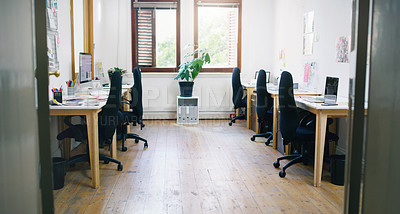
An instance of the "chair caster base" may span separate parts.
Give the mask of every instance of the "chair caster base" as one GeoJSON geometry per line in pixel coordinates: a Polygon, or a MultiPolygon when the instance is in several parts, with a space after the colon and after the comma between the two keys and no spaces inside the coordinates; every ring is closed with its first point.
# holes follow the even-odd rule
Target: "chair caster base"
{"type": "Polygon", "coordinates": [[[123,170],[123,166],[124,165],[120,164],[118,166],[118,171],[122,171],[123,170]]]}
{"type": "Polygon", "coordinates": [[[121,151],[126,152],[127,151],[127,147],[123,147],[122,146],[121,151]]]}
{"type": "Polygon", "coordinates": [[[279,174],[280,177],[283,178],[286,176],[286,172],[284,171],[280,171],[279,174]]]}
{"type": "Polygon", "coordinates": [[[135,139],[135,143],[139,143],[139,139],[135,139]]]}
{"type": "Polygon", "coordinates": [[[255,136],[251,137],[251,141],[255,141],[255,137],[253,137],[255,136]]]}
{"type": "Polygon", "coordinates": [[[146,141],[144,144],[144,149],[147,149],[148,147],[148,143],[146,141]]]}
{"type": "Polygon", "coordinates": [[[280,164],[279,162],[275,161],[273,164],[273,165],[275,168],[279,168],[280,164]]]}
{"type": "Polygon", "coordinates": [[[232,122],[229,122],[229,126],[232,126],[232,122]]]}

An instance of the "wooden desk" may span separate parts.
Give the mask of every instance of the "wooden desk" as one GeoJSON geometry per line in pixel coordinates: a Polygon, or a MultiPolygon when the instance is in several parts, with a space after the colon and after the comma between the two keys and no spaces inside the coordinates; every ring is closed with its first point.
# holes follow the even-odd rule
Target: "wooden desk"
{"type": "MultiPolygon", "coordinates": [[[[100,186],[99,163],[99,156],[98,133],[98,114],[101,110],[101,109],[105,104],[105,102],[97,106],[50,106],[49,111],[50,109],[50,115],[55,116],[83,115],[86,116],[88,136],[88,141],[90,164],[91,169],[92,185],[94,188],[98,188],[100,186]]],[[[112,150],[116,151],[116,146],[112,146],[112,150]]],[[[113,139],[113,144],[117,144],[114,141],[113,139]]]]}
{"type": "Polygon", "coordinates": [[[325,141],[327,121],[328,117],[334,118],[335,117],[347,117],[348,113],[348,103],[344,100],[339,100],[338,105],[334,106],[322,106],[321,103],[313,103],[306,101],[302,98],[296,97],[296,103],[297,107],[304,109],[315,114],[316,116],[316,127],[315,146],[315,150],[314,173],[314,186],[318,187],[321,185],[321,181],[323,166],[323,161],[325,141]]]}
{"type": "Polygon", "coordinates": [[[255,85],[247,84],[243,84],[243,85],[247,91],[247,113],[246,111],[247,117],[246,115],[247,123],[247,129],[250,129],[251,125],[251,95],[252,95],[254,90],[256,90],[256,86],[255,85]]]}
{"type": "MultiPolygon", "coordinates": [[[[85,103],[79,106],[49,106],[50,116],[70,116],[81,115],[86,116],[87,129],[88,137],[88,141],[90,164],[91,169],[92,185],[94,188],[98,188],[100,186],[99,163],[98,125],[98,114],[106,103],[107,102],[100,102],[98,106],[93,106],[85,104],[85,103]]],[[[111,147],[111,157],[115,159],[117,158],[116,132],[114,134],[111,147]]],[[[122,92],[125,96],[129,90],[123,88],[122,92]]]]}

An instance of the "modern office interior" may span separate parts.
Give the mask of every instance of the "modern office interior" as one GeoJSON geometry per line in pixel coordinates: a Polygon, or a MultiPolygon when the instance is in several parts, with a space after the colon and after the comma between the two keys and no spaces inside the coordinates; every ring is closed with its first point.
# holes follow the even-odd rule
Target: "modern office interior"
{"type": "Polygon", "coordinates": [[[356,0],[78,0],[63,1],[55,0],[15,1],[7,0],[0,3],[0,44],[1,50],[0,69],[0,113],[0,213],[397,213],[400,208],[398,201],[400,169],[397,165],[398,143],[400,93],[398,87],[399,73],[400,4],[395,0],[360,1],[356,0]]]}

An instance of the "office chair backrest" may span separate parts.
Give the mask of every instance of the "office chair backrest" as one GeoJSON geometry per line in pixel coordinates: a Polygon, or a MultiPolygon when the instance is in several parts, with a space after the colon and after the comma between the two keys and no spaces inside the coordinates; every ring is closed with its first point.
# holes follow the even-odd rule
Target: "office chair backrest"
{"type": "Polygon", "coordinates": [[[232,75],[232,84],[233,94],[232,99],[234,106],[235,109],[240,107],[242,101],[243,93],[243,88],[240,79],[240,69],[237,67],[236,66],[233,70],[232,75]]]}
{"type": "Polygon", "coordinates": [[[293,89],[293,81],[292,76],[289,72],[285,71],[281,73],[279,88],[279,98],[280,120],[280,130],[285,144],[294,140],[299,121],[299,115],[294,98],[293,89]]]}
{"type": "Polygon", "coordinates": [[[118,71],[113,71],[111,78],[111,85],[109,94],[106,105],[102,109],[102,110],[99,114],[99,119],[98,123],[99,127],[99,140],[102,141],[106,140],[111,139],[113,135],[118,124],[118,112],[121,100],[121,96],[122,80],[121,73],[118,71]]]}
{"type": "Polygon", "coordinates": [[[133,71],[134,83],[133,87],[131,89],[131,95],[132,99],[130,105],[130,107],[134,113],[137,118],[138,116],[138,120],[142,120],[141,119],[143,115],[142,93],[142,86],[141,75],[141,71],[139,67],[135,67],[133,71]]]}
{"type": "Polygon", "coordinates": [[[256,109],[258,117],[260,120],[265,121],[267,118],[267,111],[271,109],[273,104],[272,98],[270,94],[268,92],[266,86],[266,74],[265,70],[261,69],[258,73],[256,88],[257,92],[257,102],[256,109]]]}

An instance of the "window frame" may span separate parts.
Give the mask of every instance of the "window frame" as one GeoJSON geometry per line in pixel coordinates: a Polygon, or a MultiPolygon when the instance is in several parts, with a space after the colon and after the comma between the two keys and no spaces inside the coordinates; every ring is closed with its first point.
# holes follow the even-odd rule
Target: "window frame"
{"type": "MultiPolygon", "coordinates": [[[[237,63],[236,68],[237,66],[240,70],[241,68],[241,43],[242,21],[242,0],[194,0],[194,43],[195,47],[198,47],[198,2],[207,3],[237,3],[239,4],[238,9],[238,35],[237,54],[237,63]]],[[[211,68],[204,68],[203,67],[202,72],[216,72],[227,73],[231,73],[234,67],[227,67],[225,68],[219,67],[211,68]]]]}
{"type": "MultiPolygon", "coordinates": [[[[142,72],[174,72],[178,71],[178,68],[180,64],[180,29],[180,0],[137,0],[139,2],[175,2],[177,3],[176,8],[176,66],[174,67],[140,67],[142,72]]],[[[136,16],[136,11],[134,7],[134,4],[135,0],[131,0],[131,27],[132,31],[131,35],[132,41],[132,64],[133,68],[137,66],[138,66],[137,57],[137,43],[136,45],[137,37],[137,30],[136,25],[137,21],[136,16]]],[[[155,33],[151,36],[155,37],[155,33]]]]}

